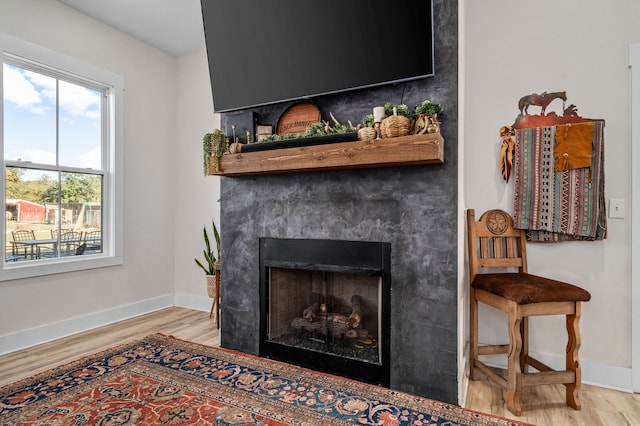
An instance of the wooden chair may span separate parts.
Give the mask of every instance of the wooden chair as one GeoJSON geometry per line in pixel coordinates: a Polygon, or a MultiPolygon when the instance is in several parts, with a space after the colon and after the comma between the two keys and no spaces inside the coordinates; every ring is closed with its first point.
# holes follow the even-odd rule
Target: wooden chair
{"type": "Polygon", "coordinates": [[[570,284],[527,273],[526,238],[524,230],[514,228],[511,216],[502,210],[488,210],[476,222],[474,209],[468,209],[467,222],[470,283],[470,378],[477,381],[479,369],[493,382],[507,390],[507,408],[516,415],[521,415],[521,394],[524,387],[551,384],[564,384],[566,388],[566,404],[580,411],[579,389],[581,385],[581,370],[578,357],[581,340],[579,325],[581,313],[581,302],[590,300],[591,295],[585,290],[570,284]],[[568,335],[565,370],[554,370],[529,355],[528,316],[566,315],[566,328],[568,335]],[[508,314],[508,325],[509,343],[505,345],[478,346],[478,302],[484,303],[508,314]],[[494,354],[508,354],[506,379],[487,366],[479,357],[494,354]],[[538,372],[528,372],[528,366],[535,368],[538,372]]]}

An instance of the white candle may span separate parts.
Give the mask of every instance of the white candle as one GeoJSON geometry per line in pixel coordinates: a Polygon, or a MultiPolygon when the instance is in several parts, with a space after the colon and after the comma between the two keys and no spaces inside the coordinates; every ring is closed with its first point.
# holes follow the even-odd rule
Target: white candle
{"type": "Polygon", "coordinates": [[[385,110],[384,106],[378,106],[380,107],[375,107],[373,108],[373,112],[374,122],[381,122],[383,119],[385,115],[385,110]]]}

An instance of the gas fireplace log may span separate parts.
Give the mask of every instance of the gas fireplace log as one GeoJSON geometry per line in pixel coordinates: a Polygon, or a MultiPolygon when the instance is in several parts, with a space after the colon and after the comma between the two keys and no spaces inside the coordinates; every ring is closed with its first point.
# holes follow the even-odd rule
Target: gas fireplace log
{"type": "Polygon", "coordinates": [[[307,324],[307,320],[305,318],[297,317],[293,319],[291,323],[291,326],[296,329],[303,329],[306,324],[307,324]]]}
{"type": "Polygon", "coordinates": [[[310,306],[304,309],[302,317],[297,317],[292,320],[291,326],[296,329],[303,329],[310,332],[319,332],[325,335],[329,334],[335,337],[353,339],[359,337],[362,333],[358,330],[361,326],[362,310],[363,306],[362,299],[358,294],[351,297],[351,314],[347,316],[336,312],[331,312],[334,308],[339,306],[338,300],[330,295],[326,300],[320,293],[311,293],[309,297],[310,306]]]}
{"type": "Polygon", "coordinates": [[[309,300],[310,306],[303,310],[303,318],[309,322],[313,322],[318,316],[322,303],[322,295],[318,293],[311,293],[309,296],[309,300]]]}
{"type": "Polygon", "coordinates": [[[350,318],[344,315],[334,314],[330,314],[327,319],[327,326],[326,331],[335,337],[345,337],[346,332],[351,329],[349,324],[350,318]]]}
{"type": "Polygon", "coordinates": [[[297,317],[292,320],[291,326],[296,329],[302,329],[308,332],[319,332],[323,329],[323,325],[324,321],[314,321],[310,322],[304,318],[297,317]]]}

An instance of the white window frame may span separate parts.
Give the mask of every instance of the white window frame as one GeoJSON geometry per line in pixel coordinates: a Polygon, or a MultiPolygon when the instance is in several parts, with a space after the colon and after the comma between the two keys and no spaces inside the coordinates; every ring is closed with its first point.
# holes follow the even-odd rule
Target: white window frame
{"type": "MultiPolygon", "coordinates": [[[[124,78],[117,74],[42,47],[5,34],[0,33],[0,52],[3,64],[6,59],[15,59],[40,66],[48,67],[58,73],[74,75],[107,87],[106,99],[107,109],[106,141],[103,145],[103,187],[102,196],[103,254],[87,256],[74,256],[30,262],[10,262],[0,261],[0,281],[10,280],[98,268],[120,265],[123,263],[123,187],[122,172],[123,108],[124,78]]],[[[0,190],[4,197],[6,189],[6,181],[4,171],[7,165],[4,155],[3,90],[0,84],[0,156],[2,160],[3,172],[0,181],[0,190]]],[[[6,222],[3,218],[1,227],[2,235],[6,234],[6,222]]],[[[3,201],[1,209],[4,219],[7,205],[3,201]]],[[[0,83],[3,81],[3,67],[0,67],[0,83]]],[[[6,251],[4,239],[1,246],[6,251]]]]}

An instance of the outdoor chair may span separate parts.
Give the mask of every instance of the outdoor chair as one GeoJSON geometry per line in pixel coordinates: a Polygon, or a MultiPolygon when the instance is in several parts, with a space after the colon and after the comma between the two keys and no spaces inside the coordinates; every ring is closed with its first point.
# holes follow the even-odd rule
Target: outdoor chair
{"type": "Polygon", "coordinates": [[[551,384],[564,384],[566,393],[566,403],[577,410],[581,409],[579,394],[581,383],[581,370],[578,355],[581,344],[579,324],[581,313],[581,302],[590,301],[591,295],[587,291],[574,285],[531,274],[527,272],[526,230],[515,229],[511,216],[502,210],[488,210],[476,222],[474,209],[468,209],[467,214],[468,252],[470,290],[470,380],[478,380],[478,369],[493,382],[506,390],[507,408],[516,415],[521,415],[521,398],[523,387],[551,384]],[[529,329],[528,316],[565,315],[568,338],[564,370],[555,370],[529,355],[529,329]],[[478,301],[507,313],[509,344],[479,346],[478,329],[478,301]],[[479,359],[481,355],[508,354],[506,379],[479,359]],[[537,372],[528,372],[528,366],[535,368],[537,372]]]}
{"type": "MultiPolygon", "coordinates": [[[[18,256],[19,246],[20,246],[19,241],[26,241],[35,240],[35,232],[32,230],[17,230],[12,232],[12,256],[18,256]]],[[[24,248],[23,255],[25,259],[27,256],[27,249],[26,245],[22,247],[24,248]]]]}
{"type": "Polygon", "coordinates": [[[85,250],[93,252],[101,252],[102,240],[101,233],[101,229],[96,231],[91,231],[85,232],[83,242],[85,245],[85,250]]]}
{"type": "Polygon", "coordinates": [[[59,242],[60,251],[60,255],[68,255],[75,254],[78,248],[82,242],[82,232],[70,231],[66,231],[61,234],[59,242]]]}

